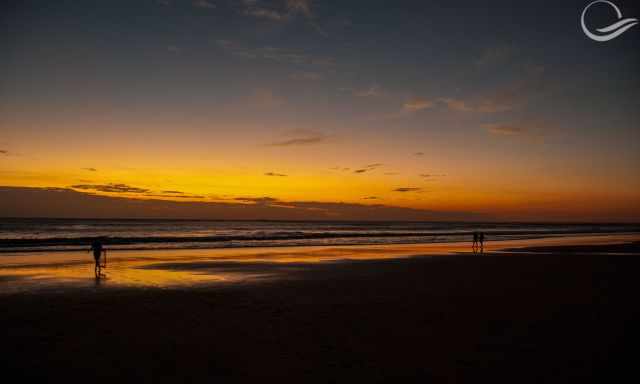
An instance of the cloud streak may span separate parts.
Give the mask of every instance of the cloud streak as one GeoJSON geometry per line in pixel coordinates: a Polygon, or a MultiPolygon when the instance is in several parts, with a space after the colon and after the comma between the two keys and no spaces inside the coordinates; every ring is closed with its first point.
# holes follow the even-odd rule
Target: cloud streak
{"type": "Polygon", "coordinates": [[[293,80],[300,81],[317,81],[322,79],[324,77],[320,74],[315,72],[297,72],[290,75],[289,78],[293,80]]]}
{"type": "Polygon", "coordinates": [[[422,188],[416,187],[400,187],[402,188],[397,188],[392,191],[394,192],[417,192],[422,190],[422,188]]]}
{"type": "Polygon", "coordinates": [[[322,143],[327,140],[327,136],[319,134],[307,134],[307,135],[295,137],[288,139],[277,141],[272,142],[267,144],[267,146],[279,147],[300,146],[313,145],[322,143]]]}
{"type": "Polygon", "coordinates": [[[352,172],[356,173],[364,173],[370,171],[371,171],[384,165],[385,164],[379,163],[373,163],[375,164],[370,164],[363,167],[364,168],[357,169],[352,172]]]}
{"type": "Polygon", "coordinates": [[[311,55],[304,52],[268,46],[264,47],[247,47],[233,40],[219,39],[216,43],[218,47],[228,52],[232,55],[248,59],[265,60],[298,65],[310,65],[323,67],[335,65],[335,61],[332,57],[311,55]]]}
{"type": "Polygon", "coordinates": [[[204,0],[194,0],[192,3],[193,6],[197,8],[206,9],[215,9],[216,7],[216,5],[210,1],[204,0]]]}
{"type": "Polygon", "coordinates": [[[259,219],[286,220],[441,220],[468,220],[479,221],[483,216],[469,212],[447,211],[435,211],[377,204],[366,204],[335,202],[298,201],[282,201],[272,197],[241,197],[225,202],[201,200],[197,197],[193,199],[174,197],[178,200],[154,199],[139,193],[134,199],[125,195],[97,196],[89,192],[60,188],[0,187],[0,212],[7,216],[16,217],[110,218],[147,218],[253,220],[259,219]]]}
{"type": "Polygon", "coordinates": [[[272,172],[268,172],[264,174],[265,176],[276,177],[286,177],[289,175],[278,173],[272,172]]]}
{"type": "Polygon", "coordinates": [[[244,15],[266,20],[271,22],[284,23],[294,20],[299,16],[306,20],[317,32],[324,36],[327,36],[326,32],[319,26],[315,19],[312,9],[312,0],[288,0],[278,3],[268,2],[257,0],[242,0],[243,9],[242,12],[244,15]]]}
{"type": "Polygon", "coordinates": [[[483,124],[481,127],[485,129],[489,133],[495,135],[509,136],[520,135],[526,132],[525,131],[524,128],[518,126],[506,124],[483,124]]]}
{"type": "Polygon", "coordinates": [[[425,109],[432,108],[435,104],[434,102],[421,97],[416,97],[408,100],[404,103],[402,108],[404,112],[408,112],[410,113],[420,111],[425,109]]]}
{"type": "Polygon", "coordinates": [[[135,193],[133,194],[147,193],[152,192],[148,189],[141,188],[130,186],[125,184],[117,183],[110,183],[108,184],[84,184],[72,185],[71,188],[81,190],[85,190],[101,192],[112,193],[135,193]]]}

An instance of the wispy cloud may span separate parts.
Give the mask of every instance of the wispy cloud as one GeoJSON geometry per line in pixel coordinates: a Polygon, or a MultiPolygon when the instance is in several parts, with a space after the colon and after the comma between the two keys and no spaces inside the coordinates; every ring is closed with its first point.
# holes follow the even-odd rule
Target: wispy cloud
{"type": "Polygon", "coordinates": [[[462,112],[493,113],[507,112],[513,110],[526,104],[529,99],[540,92],[545,83],[543,80],[544,68],[540,66],[527,66],[520,78],[505,85],[493,91],[480,96],[472,100],[464,100],[456,98],[440,98],[438,101],[442,102],[451,110],[462,112]]]}
{"type": "Polygon", "coordinates": [[[276,94],[270,89],[263,88],[254,89],[249,98],[249,104],[255,107],[268,109],[272,109],[277,108],[285,104],[286,100],[282,97],[276,94]]]}
{"type": "Polygon", "coordinates": [[[267,19],[273,21],[284,21],[288,20],[289,16],[288,14],[279,12],[275,10],[263,8],[259,8],[250,8],[245,10],[245,14],[253,16],[258,18],[267,19]]]}
{"type": "Polygon", "coordinates": [[[483,124],[482,127],[488,132],[495,135],[507,135],[505,136],[518,135],[524,133],[524,129],[521,127],[505,124],[483,124]]]}
{"type": "Polygon", "coordinates": [[[414,156],[423,156],[424,154],[424,152],[416,152],[415,151],[414,156]]]}
{"type": "Polygon", "coordinates": [[[376,196],[366,196],[368,197],[363,197],[364,200],[374,200],[379,198],[376,196]]]}
{"type": "Polygon", "coordinates": [[[283,2],[269,2],[257,0],[243,0],[242,4],[244,8],[242,14],[260,19],[264,19],[273,22],[288,22],[293,20],[300,16],[304,19],[321,35],[326,36],[326,32],[321,28],[315,19],[312,9],[312,0],[287,0],[283,2]]]}
{"type": "Polygon", "coordinates": [[[174,198],[183,199],[203,199],[206,197],[202,195],[198,195],[176,194],[161,194],[147,193],[142,196],[149,197],[169,198],[176,199],[174,198]]]}
{"type": "Polygon", "coordinates": [[[507,45],[500,45],[491,47],[485,49],[475,63],[479,66],[491,66],[496,65],[502,63],[506,61],[512,56],[513,50],[511,46],[507,45]]]}
{"type": "Polygon", "coordinates": [[[423,188],[413,187],[400,187],[402,188],[397,188],[392,191],[397,192],[415,192],[423,190],[421,189],[423,188]]]}
{"type": "Polygon", "coordinates": [[[447,176],[444,174],[439,174],[423,173],[425,174],[420,174],[419,176],[426,179],[441,177],[447,176]]]}
{"type": "Polygon", "coordinates": [[[420,97],[415,97],[406,101],[403,105],[403,111],[408,112],[415,112],[433,107],[435,104],[434,102],[424,98],[420,97]]]}
{"type": "Polygon", "coordinates": [[[375,163],[373,164],[365,165],[363,168],[357,169],[352,172],[356,173],[364,173],[370,171],[371,171],[384,165],[385,164],[379,163],[375,163]]]}
{"type": "Polygon", "coordinates": [[[328,138],[327,136],[322,134],[310,132],[295,132],[291,138],[286,139],[272,142],[267,144],[267,146],[274,146],[278,147],[293,146],[312,145],[321,143],[327,140],[328,138]]]}
{"type": "Polygon", "coordinates": [[[528,121],[505,122],[482,124],[480,127],[485,130],[489,134],[494,136],[515,137],[534,143],[539,143],[543,141],[545,136],[553,133],[556,129],[552,128],[553,124],[544,121],[536,120],[532,120],[528,121]]]}
{"type": "Polygon", "coordinates": [[[272,172],[268,172],[264,174],[265,176],[278,177],[286,177],[289,175],[278,173],[272,172]]]}
{"type": "Polygon", "coordinates": [[[503,101],[491,99],[481,100],[477,102],[466,102],[462,100],[449,98],[443,98],[439,100],[448,106],[447,107],[451,110],[463,112],[495,113],[509,111],[514,108],[513,104],[506,100],[503,101]]]}
{"type": "Polygon", "coordinates": [[[8,155],[9,154],[8,150],[0,150],[0,154],[4,155],[8,155]]]}
{"type": "Polygon", "coordinates": [[[279,201],[278,199],[271,197],[238,197],[233,200],[238,201],[247,203],[251,203],[259,205],[267,205],[275,203],[279,201]]]}
{"type": "Polygon", "coordinates": [[[292,80],[301,81],[317,81],[322,79],[323,75],[319,73],[315,72],[295,72],[297,73],[293,73],[289,76],[292,80]]]}
{"type": "Polygon", "coordinates": [[[378,85],[374,84],[364,89],[356,89],[352,91],[352,94],[357,97],[378,97],[383,95],[383,93],[381,89],[378,85]]]}
{"type": "Polygon", "coordinates": [[[224,39],[216,40],[217,46],[235,56],[242,57],[248,59],[255,59],[268,60],[285,63],[301,65],[303,64],[323,67],[335,65],[335,60],[331,57],[310,55],[305,52],[268,46],[264,47],[249,47],[232,40],[224,39]]]}
{"type": "Polygon", "coordinates": [[[217,7],[216,6],[213,2],[205,0],[194,0],[192,3],[193,6],[197,8],[208,9],[214,9],[217,7]]]}
{"type": "Polygon", "coordinates": [[[148,189],[141,188],[130,186],[125,184],[117,183],[111,183],[107,184],[84,184],[72,185],[71,188],[81,190],[89,190],[101,192],[116,193],[133,193],[137,194],[142,193],[147,193],[152,192],[148,189]]]}
{"type": "Polygon", "coordinates": [[[82,170],[84,170],[92,172],[97,172],[97,169],[95,168],[89,167],[85,167],[87,168],[82,168],[82,170]]]}

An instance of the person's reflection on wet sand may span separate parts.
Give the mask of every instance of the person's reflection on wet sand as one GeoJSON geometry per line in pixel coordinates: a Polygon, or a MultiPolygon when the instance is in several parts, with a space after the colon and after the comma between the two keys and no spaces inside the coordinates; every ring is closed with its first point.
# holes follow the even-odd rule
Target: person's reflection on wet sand
{"type": "Polygon", "coordinates": [[[89,252],[93,251],[93,255],[95,263],[94,271],[96,279],[99,279],[106,276],[102,272],[102,268],[106,266],[106,250],[103,245],[99,238],[95,238],[92,242],[89,252]],[[104,263],[105,264],[101,263],[101,258],[104,254],[104,263]]]}

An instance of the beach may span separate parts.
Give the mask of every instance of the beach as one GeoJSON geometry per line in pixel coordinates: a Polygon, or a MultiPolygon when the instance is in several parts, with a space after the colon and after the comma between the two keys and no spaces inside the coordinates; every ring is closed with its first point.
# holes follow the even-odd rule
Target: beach
{"type": "MultiPolygon", "coordinates": [[[[3,263],[1,299],[4,311],[2,326],[7,335],[3,338],[6,352],[3,371],[17,379],[164,382],[253,382],[259,379],[280,382],[392,381],[476,382],[481,381],[568,382],[609,377],[614,371],[628,370],[621,359],[631,348],[631,328],[636,320],[635,297],[638,291],[640,236],[527,240],[527,245],[488,243],[483,255],[457,248],[458,245],[350,247],[333,251],[334,257],[301,262],[300,254],[308,255],[313,249],[247,250],[243,260],[206,259],[206,255],[189,261],[175,256],[168,263],[141,257],[136,260],[148,264],[142,271],[191,274],[196,277],[211,274],[218,278],[197,278],[189,282],[168,280],[160,275],[138,283],[119,281],[107,267],[107,279],[96,283],[89,264],[83,263],[86,274],[84,283],[54,272],[46,278],[41,269],[64,269],[65,262],[38,269],[17,263],[3,263]],[[7,270],[32,269],[32,274],[7,273],[7,270]],[[408,256],[422,247],[425,255],[408,256]],[[7,286],[26,286],[28,289],[9,290],[7,286]]],[[[314,250],[328,256],[330,249],[314,250]]],[[[126,263],[135,263],[129,254],[126,263]]]]}

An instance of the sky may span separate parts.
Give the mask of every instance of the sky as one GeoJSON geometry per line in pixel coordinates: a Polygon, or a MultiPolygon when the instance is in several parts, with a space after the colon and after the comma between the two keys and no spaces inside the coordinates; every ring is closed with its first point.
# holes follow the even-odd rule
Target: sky
{"type": "MultiPolygon", "coordinates": [[[[580,27],[580,13],[590,1],[433,1],[229,0],[29,1],[7,1],[1,10],[0,61],[0,194],[4,199],[4,216],[106,215],[101,202],[140,203],[145,207],[133,216],[187,217],[200,207],[212,218],[285,218],[567,221],[638,221],[640,214],[640,25],[609,42],[589,40],[580,27]]],[[[595,28],[616,22],[615,12],[601,2],[590,9],[585,22],[595,28]]],[[[640,17],[640,5],[630,0],[615,1],[625,17],[640,17]]]]}

